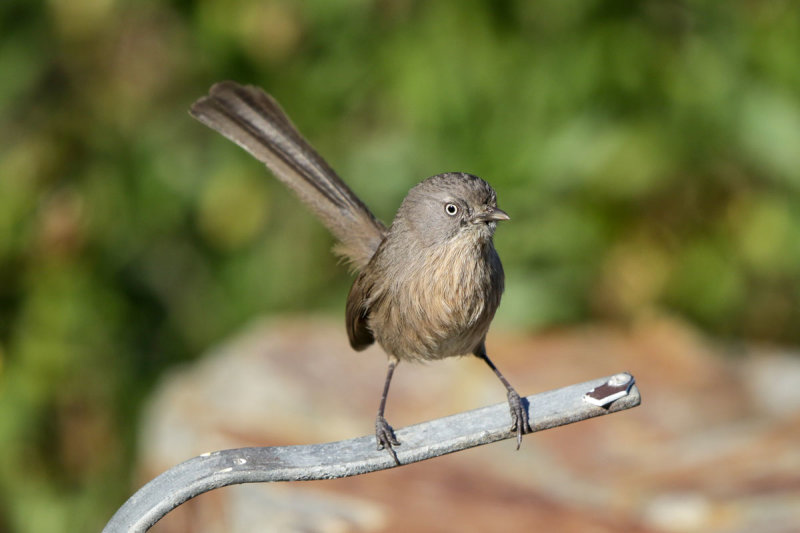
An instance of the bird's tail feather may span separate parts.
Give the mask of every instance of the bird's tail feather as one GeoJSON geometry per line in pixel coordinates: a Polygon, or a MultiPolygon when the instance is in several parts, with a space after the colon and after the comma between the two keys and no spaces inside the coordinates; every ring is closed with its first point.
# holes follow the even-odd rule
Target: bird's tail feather
{"type": "Polygon", "coordinates": [[[243,86],[229,80],[213,85],[208,96],[199,99],[192,106],[190,112],[193,117],[233,141],[267,166],[277,178],[293,190],[322,221],[339,241],[336,251],[345,257],[357,269],[363,268],[372,256],[383,238],[386,229],[304,138],[272,97],[255,86],[243,86]]]}

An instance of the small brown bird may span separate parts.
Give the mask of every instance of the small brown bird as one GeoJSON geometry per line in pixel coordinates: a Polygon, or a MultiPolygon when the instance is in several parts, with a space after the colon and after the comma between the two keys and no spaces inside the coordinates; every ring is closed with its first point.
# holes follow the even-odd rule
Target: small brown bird
{"type": "Polygon", "coordinates": [[[396,365],[401,361],[426,361],[471,354],[484,360],[505,386],[518,448],[523,434],[531,431],[526,404],[488,357],[485,347],[486,335],[504,290],[504,271],[492,241],[497,222],[510,219],[497,205],[496,192],[487,182],[471,174],[452,172],[429,177],[410,190],[388,229],[378,220],[301,135],[275,100],[260,89],[227,81],[213,85],[208,96],[195,101],[190,112],[193,117],[233,141],[261,161],[317,215],[339,241],[335,251],[347,259],[358,272],[346,303],[346,325],[351,347],[360,351],[376,341],[388,355],[388,368],[375,424],[377,447],[388,450],[397,464],[401,464],[393,447],[400,444],[384,416],[387,394],[396,365]]]}

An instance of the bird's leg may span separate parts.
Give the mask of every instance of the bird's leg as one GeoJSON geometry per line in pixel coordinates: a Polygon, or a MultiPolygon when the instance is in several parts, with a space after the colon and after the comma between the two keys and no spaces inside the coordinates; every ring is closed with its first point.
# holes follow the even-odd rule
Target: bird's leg
{"type": "Polygon", "coordinates": [[[388,450],[397,465],[401,465],[392,446],[401,445],[395,436],[393,428],[388,423],[384,417],[385,406],[389,388],[393,374],[397,361],[393,359],[390,359],[387,371],[386,378],[380,402],[375,424],[377,446],[379,450],[384,449],[388,450]]]}
{"type": "Polygon", "coordinates": [[[519,449],[521,444],[523,434],[532,432],[528,417],[527,401],[523,401],[519,395],[493,363],[486,354],[484,349],[474,354],[484,360],[500,380],[507,389],[507,395],[512,422],[511,430],[517,432],[517,449],[519,449]]]}

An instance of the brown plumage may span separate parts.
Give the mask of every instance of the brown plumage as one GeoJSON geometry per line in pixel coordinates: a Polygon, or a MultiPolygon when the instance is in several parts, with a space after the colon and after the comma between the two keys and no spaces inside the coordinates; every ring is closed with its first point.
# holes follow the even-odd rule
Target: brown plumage
{"type": "Polygon", "coordinates": [[[393,446],[400,444],[383,416],[389,385],[398,361],[425,361],[470,354],[483,358],[507,389],[513,429],[517,432],[518,448],[522,434],[530,431],[526,405],[486,355],[485,338],[504,289],[504,273],[492,240],[497,222],[510,217],[497,207],[495,190],[482,179],[466,173],[447,173],[430,177],[410,190],[388,230],[370,211],[305,140],[273,98],[257,88],[224,81],[213,86],[208,97],[201,98],[191,107],[191,115],[236,143],[268,166],[320,219],[339,241],[336,250],[359,271],[346,301],[346,325],[351,347],[360,351],[376,341],[389,356],[389,364],[376,422],[376,438],[379,448],[387,448],[396,463],[400,464],[393,446]]]}
{"type": "Polygon", "coordinates": [[[371,260],[358,276],[348,296],[347,323],[352,347],[363,350],[374,338],[389,355],[401,360],[430,360],[475,353],[482,344],[503,292],[504,278],[502,266],[492,242],[496,221],[505,218],[497,208],[495,193],[486,182],[475,176],[459,173],[448,173],[429,178],[411,190],[401,206],[387,236],[371,260]],[[444,208],[448,205],[455,206],[456,213],[450,216],[444,208]],[[493,213],[488,220],[483,220],[487,213],[493,213]]]}

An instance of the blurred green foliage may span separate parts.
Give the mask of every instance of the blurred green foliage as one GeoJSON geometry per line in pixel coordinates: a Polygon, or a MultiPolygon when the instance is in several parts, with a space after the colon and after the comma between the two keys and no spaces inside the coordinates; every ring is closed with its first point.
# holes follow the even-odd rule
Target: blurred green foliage
{"type": "Polygon", "coordinates": [[[187,107],[215,81],[229,78],[262,86],[274,94],[311,141],[384,221],[388,222],[407,189],[426,176],[453,169],[471,172],[489,179],[513,220],[498,231],[497,244],[507,270],[507,292],[497,320],[518,327],[539,328],[592,319],[630,320],[658,309],[683,315],[718,336],[788,343],[800,342],[800,10],[797,2],[582,1],[242,0],[232,1],[8,0],[0,4],[0,503],[0,530],[30,532],[98,530],[130,492],[138,409],[158,376],[172,364],[189,360],[257,314],[325,310],[341,316],[349,275],[329,252],[332,242],[322,227],[248,155],[188,117],[187,107]]]}

